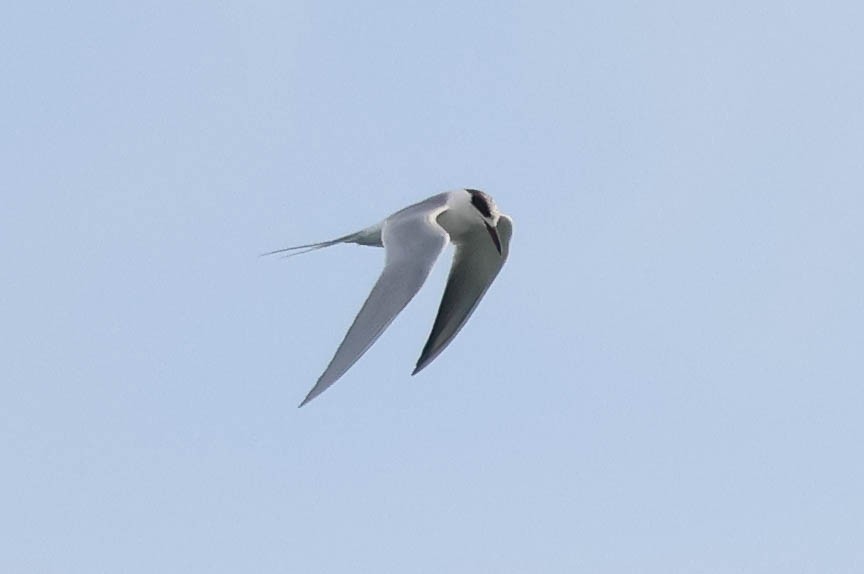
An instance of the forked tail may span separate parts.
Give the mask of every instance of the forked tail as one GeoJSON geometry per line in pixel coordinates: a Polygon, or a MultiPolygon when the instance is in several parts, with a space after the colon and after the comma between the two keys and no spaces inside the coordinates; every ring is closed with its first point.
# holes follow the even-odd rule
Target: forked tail
{"type": "Polygon", "coordinates": [[[266,256],[287,253],[284,257],[290,257],[301,254],[342,243],[351,242],[351,239],[357,234],[352,234],[343,237],[328,241],[318,243],[308,244],[284,248],[260,254],[262,256],[266,256]]]}
{"type": "Polygon", "coordinates": [[[353,243],[370,246],[382,246],[380,230],[380,225],[376,225],[357,232],[353,233],[331,240],[327,241],[284,248],[260,254],[266,256],[287,253],[284,257],[289,257],[332,246],[341,243],[353,243]]]}

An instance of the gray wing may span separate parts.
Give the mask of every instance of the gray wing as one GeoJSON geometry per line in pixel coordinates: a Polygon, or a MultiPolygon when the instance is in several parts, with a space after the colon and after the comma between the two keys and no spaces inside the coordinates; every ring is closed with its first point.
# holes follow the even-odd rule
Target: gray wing
{"type": "Polygon", "coordinates": [[[412,374],[416,374],[428,365],[446,348],[466,322],[501,269],[509,253],[509,245],[512,234],[512,222],[509,217],[501,215],[497,227],[502,248],[501,255],[497,251],[486,230],[481,226],[456,247],[456,251],[445,290],[433,328],[412,374]]]}
{"type": "Polygon", "coordinates": [[[449,239],[448,233],[433,220],[436,213],[428,208],[419,208],[385,220],[382,231],[382,239],[386,252],[386,263],[383,271],[325,371],[300,405],[301,407],[323,392],[343,375],[370,347],[379,337],[390,323],[415,295],[425,281],[434,263],[449,239]]]}

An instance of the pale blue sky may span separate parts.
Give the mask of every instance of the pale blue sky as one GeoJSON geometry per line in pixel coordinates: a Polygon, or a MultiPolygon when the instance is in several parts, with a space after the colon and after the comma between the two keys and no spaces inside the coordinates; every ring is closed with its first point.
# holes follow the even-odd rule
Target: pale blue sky
{"type": "Polygon", "coordinates": [[[853,573],[864,571],[864,364],[864,47],[861,2],[560,2],[264,2],[11,3],[0,17],[0,121],[2,304],[0,411],[0,571],[8,572],[638,573],[853,573]],[[409,376],[435,315],[447,268],[440,264],[427,287],[347,376],[306,408],[296,408],[330,358],[382,266],[383,251],[346,245],[284,261],[256,257],[261,251],[343,235],[435,193],[464,185],[485,189],[515,221],[511,259],[467,327],[447,350],[417,378],[409,376]]]}

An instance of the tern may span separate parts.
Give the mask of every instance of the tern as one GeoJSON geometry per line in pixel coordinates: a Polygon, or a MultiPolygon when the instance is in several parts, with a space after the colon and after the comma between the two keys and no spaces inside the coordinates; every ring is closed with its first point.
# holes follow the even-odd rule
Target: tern
{"type": "Polygon", "coordinates": [[[305,405],[339,380],[370,347],[417,293],[427,278],[436,260],[449,241],[455,245],[455,253],[444,292],[433,327],[412,374],[416,374],[430,364],[449,344],[464,325],[506,261],[512,232],[512,219],[499,212],[490,195],[475,189],[461,189],[439,194],[396,212],[377,224],[332,240],[276,250],[264,255],[290,252],[291,256],[343,243],[348,243],[385,248],[385,267],[327,367],[299,406],[305,405]]]}

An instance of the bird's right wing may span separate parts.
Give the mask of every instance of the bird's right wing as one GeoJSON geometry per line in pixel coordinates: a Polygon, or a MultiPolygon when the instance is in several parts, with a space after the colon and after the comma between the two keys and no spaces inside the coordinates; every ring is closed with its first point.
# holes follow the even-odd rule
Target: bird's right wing
{"type": "Polygon", "coordinates": [[[383,271],[325,371],[300,405],[304,405],[320,394],[341,377],[370,347],[419,290],[449,238],[445,230],[435,221],[435,217],[444,207],[442,201],[440,206],[434,204],[426,205],[419,204],[385,220],[382,230],[382,239],[386,252],[386,263],[383,271]]]}
{"type": "Polygon", "coordinates": [[[436,358],[460,331],[495,278],[509,255],[509,245],[512,234],[512,220],[503,214],[499,219],[497,229],[502,249],[500,254],[484,228],[479,226],[456,246],[456,251],[445,290],[434,325],[413,373],[418,373],[436,358]]]}

